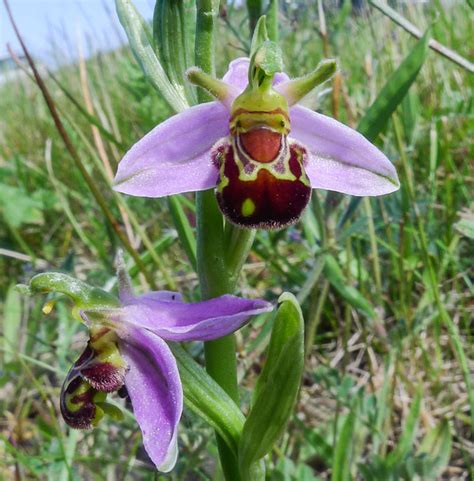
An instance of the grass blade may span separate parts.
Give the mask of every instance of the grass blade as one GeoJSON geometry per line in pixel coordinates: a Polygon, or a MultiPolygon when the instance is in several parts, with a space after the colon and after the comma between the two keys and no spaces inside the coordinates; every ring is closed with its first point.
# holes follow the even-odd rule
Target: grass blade
{"type": "Polygon", "coordinates": [[[392,114],[404,98],[417,76],[427,57],[430,30],[429,29],[417,43],[410,53],[391,76],[388,80],[375,100],[360,122],[357,129],[361,133],[371,141],[374,141],[378,135],[383,129],[392,114]]]}
{"type": "Polygon", "coordinates": [[[421,391],[418,391],[415,398],[414,398],[401,436],[396,448],[392,452],[387,455],[386,461],[388,467],[393,467],[403,460],[403,459],[410,451],[417,433],[417,428],[420,415],[421,401],[421,391]]]}
{"type": "MultiPolygon", "coordinates": [[[[359,123],[357,130],[369,140],[373,142],[384,128],[390,117],[404,98],[410,87],[414,82],[427,57],[430,31],[428,30],[388,80],[373,103],[359,123]]],[[[352,216],[361,201],[361,197],[353,197],[339,223],[338,228],[342,227],[352,216]]]]}
{"type": "Polygon", "coordinates": [[[440,475],[447,465],[451,456],[452,441],[451,436],[451,430],[449,422],[447,419],[443,419],[440,423],[428,432],[423,439],[418,450],[418,454],[429,456],[431,463],[429,475],[434,478],[440,475]]]}
{"type": "Polygon", "coordinates": [[[356,402],[352,407],[350,412],[344,422],[336,444],[332,467],[332,472],[331,481],[350,481],[351,454],[352,450],[352,444],[356,419],[356,415],[358,410],[358,405],[356,402]]]}
{"type": "Polygon", "coordinates": [[[197,267],[196,250],[196,242],[192,228],[182,206],[180,199],[181,196],[168,196],[168,204],[172,218],[182,246],[185,251],[188,258],[191,263],[194,270],[196,271],[197,267]]]}
{"type": "MultiPolygon", "coordinates": [[[[422,36],[420,31],[406,19],[389,6],[377,0],[370,0],[371,5],[379,10],[397,24],[416,38],[420,38],[422,36]]],[[[429,47],[441,55],[467,70],[471,73],[474,73],[474,64],[457,53],[449,49],[435,40],[431,39],[429,42],[429,47]]]]}
{"type": "Polygon", "coordinates": [[[91,124],[96,127],[105,138],[117,146],[124,150],[126,148],[113,134],[109,132],[95,116],[88,113],[87,111],[76,99],[69,91],[59,80],[52,72],[48,72],[49,76],[56,84],[63,93],[72,103],[83,117],[91,124]]]}
{"type": "Polygon", "coordinates": [[[365,315],[370,318],[375,318],[375,313],[373,308],[369,301],[355,288],[347,284],[346,278],[345,277],[335,258],[330,255],[326,255],[323,272],[325,277],[336,290],[342,298],[352,306],[360,310],[365,315]]]}

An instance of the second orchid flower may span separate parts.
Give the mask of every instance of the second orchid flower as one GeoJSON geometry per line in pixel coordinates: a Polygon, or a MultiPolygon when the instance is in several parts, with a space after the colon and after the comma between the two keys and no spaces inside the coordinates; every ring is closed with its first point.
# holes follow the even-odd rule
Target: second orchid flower
{"type": "Polygon", "coordinates": [[[119,299],[107,293],[61,273],[47,273],[34,276],[27,289],[29,293],[60,292],[72,298],[76,305],[75,309],[89,329],[89,340],[83,352],[70,370],[62,387],[60,407],[64,419],[71,427],[85,429],[95,426],[106,413],[113,415],[121,413],[114,405],[106,402],[107,394],[123,390],[130,398],[134,415],[141,429],[145,448],[151,459],[160,471],[167,472],[174,467],[177,456],[177,430],[183,407],[183,392],[176,361],[168,345],[167,341],[206,341],[224,336],[242,327],[251,317],[272,310],[272,304],[262,300],[250,300],[229,295],[197,303],[184,303],[178,293],[166,291],[152,292],[139,296],[133,294],[123,266],[119,266],[119,299]]]}

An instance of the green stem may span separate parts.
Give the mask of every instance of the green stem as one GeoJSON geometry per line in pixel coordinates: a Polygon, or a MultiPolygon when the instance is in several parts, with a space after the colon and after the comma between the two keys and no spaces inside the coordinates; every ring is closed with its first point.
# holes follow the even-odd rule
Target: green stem
{"type": "MultiPolygon", "coordinates": [[[[214,26],[216,21],[219,5],[219,0],[197,0],[196,5],[197,9],[196,30],[195,56],[196,64],[205,72],[211,75],[215,74],[214,47],[214,26]]],[[[208,99],[206,95],[203,99],[204,92],[198,91],[198,97],[199,103],[208,99]]]]}
{"type": "MultiPolygon", "coordinates": [[[[197,193],[197,214],[198,218],[197,233],[197,262],[202,298],[206,299],[232,292],[234,287],[225,261],[224,236],[222,217],[218,209],[213,190],[197,193]]],[[[205,342],[205,351],[206,369],[210,375],[227,393],[239,405],[239,399],[237,377],[237,366],[235,352],[235,336],[231,334],[217,340],[205,342]]],[[[237,459],[221,437],[217,435],[217,442],[220,460],[226,481],[240,481],[237,459]]]]}
{"type": "MultiPolygon", "coordinates": [[[[202,298],[206,299],[233,292],[234,286],[225,259],[223,220],[217,205],[213,191],[209,191],[197,193],[197,216],[198,220],[197,231],[197,262],[202,298]]],[[[205,351],[206,369],[210,375],[239,406],[239,399],[237,377],[237,366],[235,352],[235,336],[231,334],[217,340],[205,342],[205,351]]],[[[220,436],[216,435],[220,460],[226,481],[240,481],[237,458],[220,436]]]]}
{"type": "MultiPolygon", "coordinates": [[[[197,264],[202,298],[206,299],[233,292],[237,273],[231,273],[226,261],[225,235],[223,219],[212,190],[197,193],[196,201],[197,223],[197,264]]],[[[237,377],[237,366],[235,352],[235,338],[233,334],[223,338],[205,343],[205,349],[206,369],[211,376],[229,395],[239,405],[239,399],[237,377]]],[[[196,57],[196,65],[209,74],[214,74],[214,26],[218,9],[218,2],[211,0],[197,0],[196,45],[195,49],[196,57]]],[[[216,435],[220,460],[226,481],[240,481],[237,458],[220,436],[216,435]]],[[[209,100],[208,94],[201,90],[197,94],[200,102],[209,100]]],[[[241,266],[240,260],[234,264],[241,266]]],[[[247,252],[241,252],[242,258],[247,252]]]]}
{"type": "Polygon", "coordinates": [[[246,4],[247,6],[248,16],[249,20],[250,38],[252,38],[255,27],[257,23],[263,12],[262,4],[262,0],[247,0],[246,4]]]}
{"type": "Polygon", "coordinates": [[[278,10],[278,0],[270,0],[270,2],[267,13],[267,27],[269,39],[274,42],[278,42],[279,33],[278,10]]]}

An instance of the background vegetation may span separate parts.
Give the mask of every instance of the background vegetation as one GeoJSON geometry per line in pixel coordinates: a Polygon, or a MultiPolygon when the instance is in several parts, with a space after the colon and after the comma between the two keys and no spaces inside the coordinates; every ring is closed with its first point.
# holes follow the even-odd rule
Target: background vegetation
{"type": "MultiPolygon", "coordinates": [[[[376,142],[397,167],[403,187],[396,194],[358,204],[318,191],[300,224],[278,232],[259,232],[242,276],[241,294],[275,300],[284,289],[293,292],[301,300],[307,325],[307,365],[299,402],[289,429],[268,461],[270,480],[474,480],[474,396],[473,235],[474,211],[472,74],[431,50],[412,86],[390,119],[377,127],[376,142]]],[[[26,74],[0,87],[0,310],[3,314],[0,342],[0,478],[55,480],[141,480],[164,479],[154,472],[141,447],[141,436],[131,414],[121,422],[106,420],[91,432],[69,430],[59,417],[58,400],[62,380],[86,340],[82,327],[71,318],[68,303],[59,299],[49,317],[41,312],[45,299],[24,299],[12,287],[45,270],[61,270],[103,287],[114,289],[113,258],[120,243],[59,137],[39,90],[26,74]]],[[[196,275],[178,241],[166,199],[138,199],[116,194],[109,188],[118,162],[129,146],[171,113],[143,76],[127,47],[43,74],[80,158],[152,275],[158,288],[181,290],[189,300],[198,298],[196,275]]],[[[306,100],[307,104],[356,128],[392,74],[416,45],[417,41],[373,8],[354,13],[349,5],[318,12],[316,2],[285,2],[280,12],[280,39],[289,75],[296,76],[311,70],[323,56],[337,57],[341,74],[306,100]]],[[[395,8],[423,31],[430,25],[432,37],[467,58],[472,55],[473,11],[465,1],[445,5],[435,1],[423,5],[403,4],[395,8]]],[[[215,443],[212,431],[187,411],[182,423],[178,466],[168,480],[215,480],[215,443]]],[[[220,11],[218,70],[223,75],[229,60],[246,53],[248,35],[245,11],[229,4],[220,11]]],[[[264,318],[239,332],[240,372],[247,402],[257,368],[261,365],[270,330],[264,318]]],[[[194,215],[192,195],[177,197],[177,204],[193,226],[194,215]]],[[[130,270],[139,291],[147,288],[147,283],[130,260],[130,270]]],[[[198,360],[203,354],[198,343],[191,348],[198,360]]]]}

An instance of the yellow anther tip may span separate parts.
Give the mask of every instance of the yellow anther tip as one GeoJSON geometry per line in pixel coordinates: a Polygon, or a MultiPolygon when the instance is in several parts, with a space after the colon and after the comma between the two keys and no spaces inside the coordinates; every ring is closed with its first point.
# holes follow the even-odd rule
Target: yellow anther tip
{"type": "Polygon", "coordinates": [[[45,303],[42,308],[42,311],[44,315],[49,315],[53,309],[56,301],[52,300],[45,303]]]}

